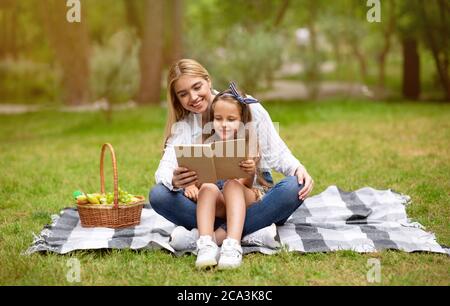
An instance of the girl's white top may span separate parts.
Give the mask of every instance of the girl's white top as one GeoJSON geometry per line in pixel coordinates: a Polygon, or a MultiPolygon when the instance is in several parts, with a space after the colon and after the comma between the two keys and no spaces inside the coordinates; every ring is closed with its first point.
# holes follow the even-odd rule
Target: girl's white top
{"type": "MultiPolygon", "coordinates": [[[[261,157],[260,168],[266,170],[272,169],[287,176],[292,176],[301,164],[293,155],[279,135],[268,113],[260,103],[249,104],[251,111],[253,120],[259,143],[261,157]]],[[[172,134],[167,141],[163,156],[156,171],[155,176],[156,184],[161,183],[166,186],[169,190],[180,190],[180,188],[173,188],[172,181],[174,169],[178,167],[174,145],[198,143],[202,136],[202,115],[190,112],[188,116],[179,121],[172,130],[172,134]]]]}

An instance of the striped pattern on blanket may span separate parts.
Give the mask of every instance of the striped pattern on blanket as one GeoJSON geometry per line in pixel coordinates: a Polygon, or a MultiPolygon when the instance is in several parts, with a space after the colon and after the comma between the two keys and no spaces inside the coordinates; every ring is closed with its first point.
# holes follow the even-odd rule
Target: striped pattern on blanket
{"type": "MultiPolygon", "coordinates": [[[[376,252],[387,249],[401,250],[407,252],[423,251],[450,254],[450,249],[439,245],[434,234],[426,231],[423,226],[408,219],[405,208],[410,202],[410,197],[391,190],[377,190],[369,187],[365,187],[352,192],[346,192],[333,185],[324,191],[307,199],[292,215],[284,225],[277,227],[281,242],[285,250],[303,252],[326,252],[342,250],[352,250],[358,252],[376,252]]],[[[35,239],[25,254],[43,251],[47,251],[63,254],[76,250],[97,249],[164,249],[179,255],[169,244],[169,237],[175,225],[155,212],[149,204],[142,211],[141,225],[122,229],[98,228],[85,228],[81,227],[77,210],[73,208],[66,208],[60,214],[52,217],[53,221],[51,225],[47,225],[35,239]]],[[[262,246],[244,246],[244,253],[257,252],[272,254],[281,250],[262,246]]]]}

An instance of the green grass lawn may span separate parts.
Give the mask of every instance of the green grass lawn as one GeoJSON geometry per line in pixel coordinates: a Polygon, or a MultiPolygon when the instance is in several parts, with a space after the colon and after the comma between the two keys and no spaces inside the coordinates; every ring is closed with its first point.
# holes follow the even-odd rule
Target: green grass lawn
{"type": "MultiPolygon", "coordinates": [[[[159,162],[165,118],[165,110],[156,106],[115,113],[112,123],[107,123],[102,113],[71,113],[43,112],[0,117],[0,262],[0,285],[72,285],[66,279],[68,259],[76,257],[81,263],[81,285],[329,285],[340,284],[367,285],[368,259],[377,257],[381,263],[381,285],[450,285],[450,259],[446,255],[389,251],[373,254],[360,254],[348,251],[312,254],[282,253],[271,256],[256,254],[245,255],[242,267],[234,271],[197,271],[194,266],[195,256],[189,255],[178,258],[165,251],[146,251],[116,250],[74,252],[68,255],[43,254],[21,255],[32,242],[32,233],[39,233],[44,225],[50,223],[50,216],[71,205],[71,193],[78,188],[92,193],[99,190],[99,160],[101,143],[108,142],[113,144],[118,160],[119,182],[122,188],[131,192],[146,195],[154,183],[154,173],[159,162]]],[[[274,122],[280,122],[280,133],[293,152],[308,169],[316,183],[313,195],[322,192],[328,185],[336,185],[345,190],[352,190],[366,186],[382,189],[390,188],[411,196],[413,202],[407,209],[409,216],[436,234],[439,243],[450,246],[450,105],[426,103],[395,103],[348,101],[325,101],[313,103],[265,103],[274,122]]],[[[109,155],[106,164],[107,189],[113,186],[109,155]]],[[[283,176],[275,174],[277,180],[283,176]]]]}

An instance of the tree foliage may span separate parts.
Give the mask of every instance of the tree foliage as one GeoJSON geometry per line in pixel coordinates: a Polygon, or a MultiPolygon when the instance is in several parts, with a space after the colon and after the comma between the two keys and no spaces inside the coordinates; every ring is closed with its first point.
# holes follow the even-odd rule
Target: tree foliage
{"type": "Polygon", "coordinates": [[[403,82],[406,87],[421,85],[405,85],[404,57],[408,57],[408,46],[417,46],[417,76],[429,91],[440,92],[445,99],[450,100],[448,67],[449,59],[449,5],[447,0],[409,1],[381,0],[381,22],[370,23],[366,17],[368,9],[367,1],[353,0],[328,1],[318,0],[165,0],[156,13],[157,1],[139,0],[82,0],[82,24],[70,24],[63,19],[67,10],[64,0],[23,1],[3,0],[0,4],[0,78],[0,95],[4,101],[25,101],[29,100],[50,101],[60,100],[73,104],[93,101],[108,95],[110,100],[119,103],[133,98],[143,102],[156,102],[164,96],[158,83],[164,84],[164,71],[177,59],[184,57],[197,59],[210,71],[216,88],[223,89],[231,79],[237,81],[243,89],[251,93],[271,86],[275,77],[284,77],[279,72],[281,67],[297,64],[303,67],[296,77],[306,82],[312,93],[316,85],[330,78],[362,83],[401,92],[401,87],[392,85],[403,82]],[[299,44],[295,32],[305,28],[309,34],[309,43],[299,44]],[[323,64],[334,63],[334,73],[323,71],[323,64]],[[112,43],[118,36],[124,38],[123,43],[112,43]]]}

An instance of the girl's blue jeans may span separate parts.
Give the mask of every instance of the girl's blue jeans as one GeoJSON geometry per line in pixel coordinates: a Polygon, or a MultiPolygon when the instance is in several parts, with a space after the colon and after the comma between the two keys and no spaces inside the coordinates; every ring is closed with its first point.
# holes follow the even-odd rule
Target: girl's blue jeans
{"type": "MultiPolygon", "coordinates": [[[[243,231],[243,236],[247,235],[274,223],[278,225],[284,224],[289,217],[303,202],[299,199],[298,194],[303,185],[299,184],[296,176],[287,176],[279,182],[266,193],[261,201],[256,202],[247,209],[243,231]]],[[[156,212],[177,225],[183,226],[189,230],[197,227],[196,216],[196,203],[185,196],[183,190],[177,191],[171,191],[165,186],[161,184],[157,184],[151,190],[149,196],[151,206],[156,212]]],[[[215,224],[215,228],[223,225],[226,220],[216,218],[215,224]]]]}

